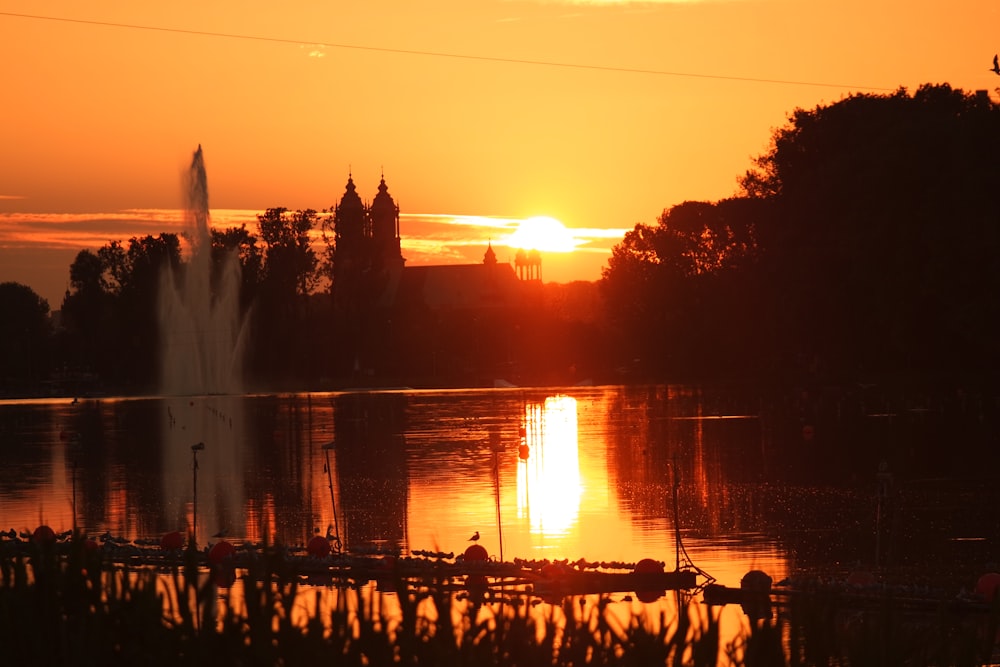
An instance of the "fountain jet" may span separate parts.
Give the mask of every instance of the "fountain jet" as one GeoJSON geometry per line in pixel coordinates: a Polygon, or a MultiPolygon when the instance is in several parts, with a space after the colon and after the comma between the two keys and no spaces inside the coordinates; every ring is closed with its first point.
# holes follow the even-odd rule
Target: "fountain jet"
{"type": "Polygon", "coordinates": [[[201,145],[193,156],[187,180],[186,235],[190,248],[190,258],[178,276],[168,267],[161,277],[159,312],[161,343],[161,392],[165,395],[233,394],[242,393],[242,325],[239,298],[241,274],[237,253],[232,252],[213,270],[206,172],[201,145]]]}

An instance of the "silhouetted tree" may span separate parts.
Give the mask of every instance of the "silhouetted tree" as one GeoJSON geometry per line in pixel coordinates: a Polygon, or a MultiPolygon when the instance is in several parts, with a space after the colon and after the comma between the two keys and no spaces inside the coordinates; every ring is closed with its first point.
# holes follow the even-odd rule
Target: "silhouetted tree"
{"type": "Polygon", "coordinates": [[[320,280],[317,272],[318,260],[311,246],[310,233],[318,220],[316,210],[308,209],[289,213],[285,208],[272,208],[258,216],[260,235],[265,244],[264,279],[271,289],[281,292],[287,296],[307,296],[320,280]]]}
{"type": "Polygon", "coordinates": [[[610,314],[622,333],[621,350],[641,360],[641,368],[660,374],[790,373],[799,379],[846,380],[885,375],[963,380],[993,377],[1000,368],[1000,355],[995,344],[1000,318],[1000,264],[995,257],[1000,241],[1000,199],[995,194],[1000,175],[1000,108],[984,94],[969,95],[945,85],[923,86],[911,95],[902,89],[890,95],[854,95],[834,104],[792,112],[788,125],[775,131],[771,148],[741,180],[744,196],[716,203],[688,202],[667,210],[655,226],[637,225],[615,249],[602,277],[610,314]]]}
{"type": "Polygon", "coordinates": [[[88,250],[80,250],[70,267],[70,288],[65,295],[61,309],[62,329],[59,338],[60,358],[65,371],[77,373],[93,373],[110,368],[115,362],[115,347],[111,340],[119,326],[115,306],[116,298],[112,292],[104,263],[99,254],[88,250]]]}
{"type": "Polygon", "coordinates": [[[262,277],[259,295],[257,321],[259,326],[255,328],[253,360],[257,371],[271,382],[285,383],[302,380],[315,374],[317,369],[310,362],[310,350],[317,345],[315,331],[308,322],[307,314],[313,312],[306,307],[309,295],[318,282],[318,261],[311,245],[311,233],[317,220],[317,214],[312,208],[291,213],[286,208],[271,208],[258,216],[260,236],[265,245],[262,277]]]}
{"type": "Polygon", "coordinates": [[[941,377],[997,371],[996,322],[1000,320],[1000,302],[995,298],[1000,282],[1000,264],[995,260],[1000,231],[1000,200],[995,193],[1000,177],[1000,108],[984,95],[969,95],[945,85],[924,85],[911,95],[903,88],[890,95],[854,95],[836,103],[791,113],[789,124],[775,132],[771,148],[742,180],[746,195],[771,202],[774,214],[760,231],[774,301],[772,311],[779,319],[787,351],[829,376],[883,373],[933,373],[941,377]]]}
{"type": "Polygon", "coordinates": [[[168,265],[175,276],[181,263],[179,238],[174,234],[161,233],[157,236],[134,237],[129,240],[124,273],[117,279],[121,287],[119,294],[119,306],[120,318],[125,328],[121,351],[127,359],[127,372],[122,377],[138,390],[145,391],[152,390],[159,386],[160,332],[159,309],[159,292],[164,271],[168,265]]]}
{"type": "Polygon", "coordinates": [[[258,237],[249,231],[244,224],[238,228],[232,227],[223,231],[211,230],[213,265],[218,266],[222,263],[226,254],[236,252],[239,259],[241,274],[241,285],[240,296],[241,310],[244,314],[249,310],[259,290],[263,277],[264,256],[262,248],[258,244],[258,237]]]}
{"type": "Polygon", "coordinates": [[[159,285],[162,271],[168,265],[176,269],[180,264],[179,239],[175,234],[160,234],[159,236],[133,237],[125,247],[118,241],[111,241],[96,252],[80,251],[70,268],[71,289],[63,303],[64,334],[61,340],[62,356],[71,368],[78,371],[95,372],[121,389],[145,391],[153,388],[157,382],[159,326],[157,314],[159,285]]]}
{"type": "Polygon", "coordinates": [[[46,300],[37,295],[30,287],[16,282],[0,282],[0,312],[3,316],[0,320],[0,384],[8,391],[36,386],[48,373],[50,329],[49,318],[49,306],[46,300]]]}
{"type": "Polygon", "coordinates": [[[759,298],[752,279],[759,250],[755,232],[764,206],[747,199],[732,199],[716,203],[686,202],[664,211],[655,227],[639,224],[613,250],[609,263],[602,273],[602,285],[610,317],[618,329],[623,370],[648,377],[714,375],[726,367],[731,372],[735,363],[745,366],[744,354],[755,351],[754,337],[746,335],[734,340],[730,334],[737,313],[750,317],[746,312],[759,298]]]}

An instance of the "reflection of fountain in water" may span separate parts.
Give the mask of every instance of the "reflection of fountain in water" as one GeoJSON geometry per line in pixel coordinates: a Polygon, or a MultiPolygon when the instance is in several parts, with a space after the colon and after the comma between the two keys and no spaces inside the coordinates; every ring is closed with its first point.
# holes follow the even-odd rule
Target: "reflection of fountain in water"
{"type": "Polygon", "coordinates": [[[240,267],[235,252],[226,257],[217,276],[213,276],[207,182],[201,146],[194,154],[189,174],[187,210],[188,226],[187,233],[191,249],[190,258],[179,282],[168,267],[161,280],[159,307],[161,346],[161,390],[168,395],[239,393],[241,389],[242,326],[239,309],[240,267]]]}
{"type": "Polygon", "coordinates": [[[194,505],[193,460],[191,446],[202,441],[206,448],[198,454],[197,525],[199,544],[223,529],[239,535],[245,531],[246,511],[243,493],[243,422],[241,366],[243,325],[239,310],[240,266],[235,252],[226,258],[217,269],[213,269],[206,174],[201,147],[193,155],[187,186],[187,235],[191,253],[182,275],[176,277],[168,268],[161,278],[159,305],[161,348],[161,390],[165,398],[164,468],[165,514],[177,523],[163,529],[192,529],[194,505]]]}
{"type": "Polygon", "coordinates": [[[218,540],[209,538],[222,530],[237,540],[245,535],[247,527],[244,475],[246,469],[242,444],[245,440],[243,396],[203,396],[183,400],[164,398],[167,419],[164,436],[164,497],[167,504],[163,514],[170,523],[162,529],[191,531],[194,521],[194,485],[192,444],[204,443],[204,450],[197,452],[197,541],[201,545],[218,540]]]}

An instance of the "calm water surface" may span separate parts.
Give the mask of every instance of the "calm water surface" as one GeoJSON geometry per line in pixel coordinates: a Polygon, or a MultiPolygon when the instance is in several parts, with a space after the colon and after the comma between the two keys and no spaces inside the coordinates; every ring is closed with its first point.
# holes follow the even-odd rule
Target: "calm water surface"
{"type": "Polygon", "coordinates": [[[748,398],[671,386],[523,389],[69,400],[0,402],[0,527],[27,531],[44,522],[60,532],[76,524],[89,533],[148,539],[196,525],[198,543],[268,539],[297,546],[331,525],[352,550],[376,546],[461,553],[475,530],[492,557],[634,562],[647,557],[673,564],[688,559],[726,585],[736,585],[748,569],[763,569],[777,580],[800,568],[858,564],[948,563],[948,567],[976,568],[998,559],[997,445],[994,416],[988,404],[891,402],[877,394],[748,398]],[[685,553],[675,549],[675,528],[679,528],[685,553]]]}

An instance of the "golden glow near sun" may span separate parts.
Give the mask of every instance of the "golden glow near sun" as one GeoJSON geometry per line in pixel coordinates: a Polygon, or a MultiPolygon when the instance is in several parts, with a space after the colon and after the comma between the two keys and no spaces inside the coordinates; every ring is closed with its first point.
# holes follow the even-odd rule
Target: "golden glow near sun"
{"type": "Polygon", "coordinates": [[[574,250],[577,244],[573,235],[560,221],[548,216],[536,216],[522,221],[514,233],[505,240],[507,246],[514,248],[552,252],[570,252],[574,250]]]}

